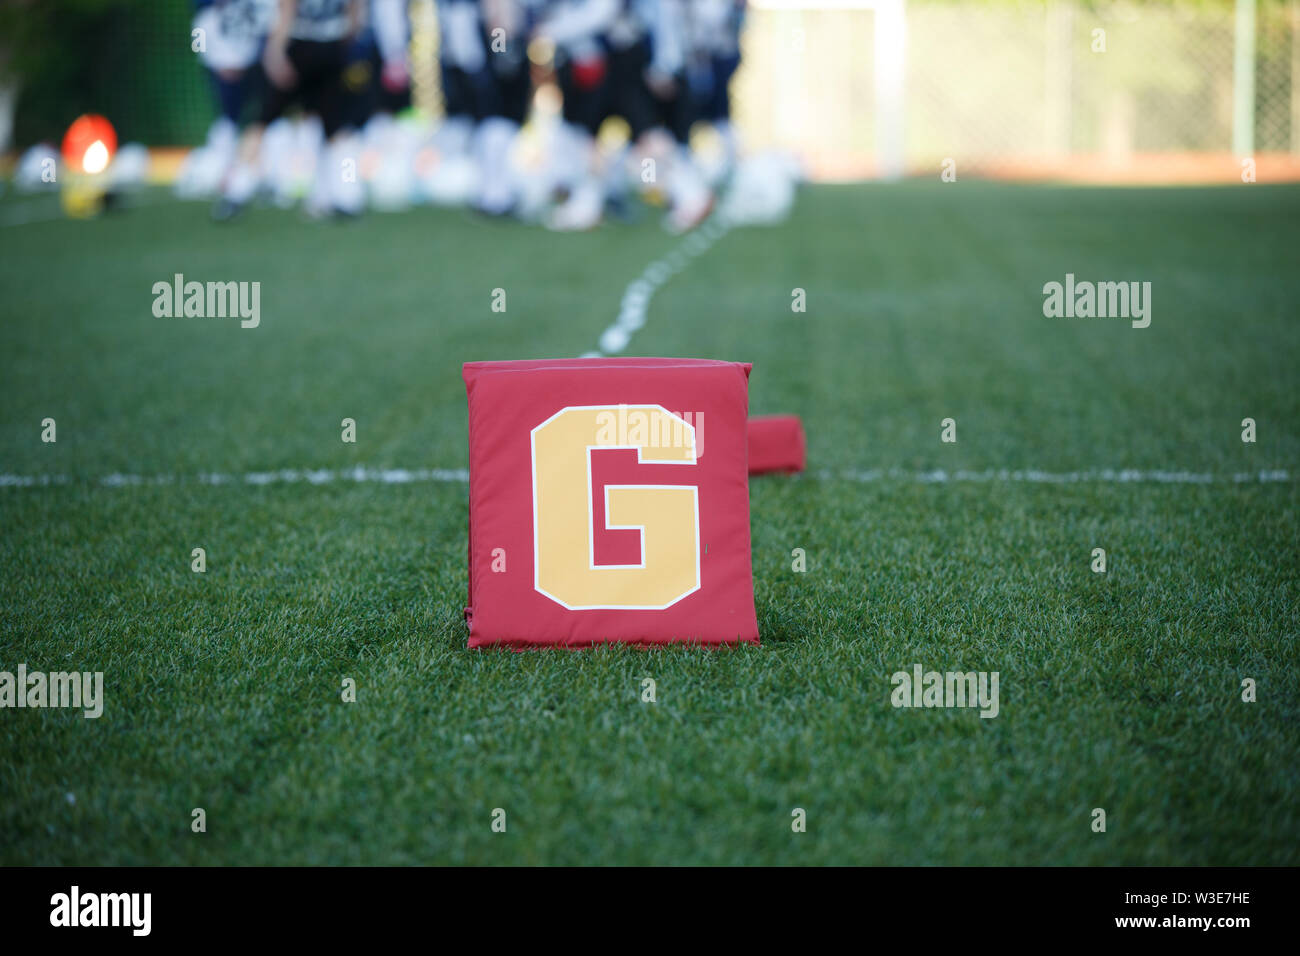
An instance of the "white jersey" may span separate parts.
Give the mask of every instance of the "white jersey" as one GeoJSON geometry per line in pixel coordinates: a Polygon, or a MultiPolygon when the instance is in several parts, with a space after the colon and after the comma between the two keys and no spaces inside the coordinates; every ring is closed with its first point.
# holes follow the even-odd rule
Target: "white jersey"
{"type": "Polygon", "coordinates": [[[439,31],[439,56],[444,65],[460,69],[468,73],[475,73],[485,67],[487,54],[483,40],[483,27],[479,5],[475,0],[439,0],[436,6],[439,31]]]}
{"type": "Polygon", "coordinates": [[[382,59],[386,62],[402,62],[406,61],[410,40],[410,31],[407,7],[407,0],[372,0],[371,9],[371,22],[376,44],[382,59]]]}
{"type": "Polygon", "coordinates": [[[204,65],[213,70],[242,70],[251,66],[258,60],[263,42],[271,27],[275,16],[276,0],[217,0],[198,9],[193,24],[193,38],[196,49],[204,65]]]}
{"type": "Polygon", "coordinates": [[[687,45],[691,53],[718,56],[739,56],[739,37],[744,8],[742,0],[693,0],[688,6],[687,45]]]}
{"type": "Polygon", "coordinates": [[[542,25],[545,32],[555,43],[557,47],[576,60],[599,52],[601,42],[615,25],[622,11],[620,0],[555,0],[547,5],[542,25]]]}

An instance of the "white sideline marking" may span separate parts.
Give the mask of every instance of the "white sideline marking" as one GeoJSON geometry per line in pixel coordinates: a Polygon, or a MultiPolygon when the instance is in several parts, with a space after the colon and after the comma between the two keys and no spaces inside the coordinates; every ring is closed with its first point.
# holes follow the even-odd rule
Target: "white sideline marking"
{"type": "Polygon", "coordinates": [[[826,481],[836,479],[868,483],[887,479],[917,483],[981,482],[1061,484],[1088,483],[1149,483],[1172,484],[1263,483],[1287,482],[1291,480],[1289,471],[1282,469],[1241,472],[1227,476],[1185,471],[1125,469],[1096,469],[1068,472],[1050,472],[1037,469],[992,469],[981,471],[958,470],[951,473],[941,469],[929,471],[909,471],[894,468],[886,469],[832,471],[823,468],[815,476],[826,481]]]}
{"type": "MultiPolygon", "coordinates": [[[[968,471],[888,469],[823,469],[809,474],[819,480],[864,483],[887,481],[922,484],[962,483],[1113,484],[1149,483],[1186,485],[1280,483],[1294,480],[1286,468],[1220,475],[1188,471],[1121,469],[1105,469],[1054,473],[1037,469],[968,471]]],[[[467,469],[382,469],[357,467],[349,469],[294,469],[236,474],[203,472],[189,477],[170,474],[148,475],[114,473],[90,480],[63,475],[30,475],[0,474],[0,487],[42,487],[89,483],[109,488],[187,484],[220,485],[327,484],[335,481],[359,483],[402,484],[431,482],[461,484],[469,482],[467,469]]]]}
{"type": "MultiPolygon", "coordinates": [[[[316,485],[339,481],[350,481],[357,483],[403,484],[421,482],[468,483],[467,469],[379,469],[357,467],[343,470],[320,469],[286,470],[233,474],[205,472],[187,477],[168,474],[148,475],[113,473],[90,482],[105,487],[182,484],[192,482],[208,485],[264,485],[306,482],[316,485]]],[[[0,474],[0,487],[26,487],[74,484],[82,481],[66,475],[47,475],[31,476],[0,474]]]]}
{"type": "Polygon", "coordinates": [[[596,349],[583,354],[581,358],[593,358],[620,353],[627,347],[633,334],[644,326],[650,301],[655,291],[688,265],[690,260],[706,251],[731,229],[731,224],[719,213],[714,213],[667,253],[649,264],[626,288],[621,303],[618,317],[601,335],[596,349]]]}

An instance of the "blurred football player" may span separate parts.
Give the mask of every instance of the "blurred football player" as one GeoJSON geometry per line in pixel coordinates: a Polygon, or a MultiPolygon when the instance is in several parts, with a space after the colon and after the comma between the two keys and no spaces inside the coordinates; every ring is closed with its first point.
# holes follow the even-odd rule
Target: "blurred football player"
{"type": "Polygon", "coordinates": [[[568,163],[574,181],[568,199],[554,211],[549,224],[557,230],[590,229],[599,222],[607,202],[618,196],[626,182],[627,148],[605,162],[596,150],[595,135],[604,121],[614,115],[628,123],[630,147],[642,160],[642,183],[658,185],[661,162],[671,206],[666,225],[675,231],[685,231],[701,221],[712,206],[712,197],[689,152],[689,136],[694,113],[685,80],[685,15],[682,0],[557,0],[539,27],[539,34],[555,43],[558,77],[563,97],[564,128],[559,150],[572,156],[568,163]],[[666,156],[652,144],[656,131],[667,131],[674,145],[666,156]]]}
{"type": "Polygon", "coordinates": [[[210,196],[216,193],[237,152],[239,129],[250,101],[262,81],[262,74],[257,65],[275,14],[276,0],[196,0],[196,14],[193,22],[192,43],[210,77],[218,108],[218,116],[209,128],[204,145],[190,153],[182,165],[176,184],[177,193],[184,197],[210,196]]]}
{"type": "Polygon", "coordinates": [[[373,55],[378,74],[376,109],[386,113],[397,113],[411,107],[411,85],[409,60],[410,28],[407,0],[371,0],[371,25],[374,41],[373,55]]]}
{"type": "Polygon", "coordinates": [[[250,125],[241,144],[240,156],[231,171],[212,215],[219,220],[231,219],[251,201],[259,185],[257,163],[265,126],[282,116],[295,103],[320,119],[326,142],[307,201],[307,212],[312,215],[338,214],[357,215],[363,210],[364,192],[357,169],[357,143],[349,121],[343,78],[351,41],[359,31],[364,17],[364,0],[279,0],[276,19],[268,35],[261,61],[267,78],[267,91],[258,122],[250,125]]]}
{"type": "Polygon", "coordinates": [[[506,215],[514,212],[519,199],[519,184],[512,168],[511,153],[530,106],[532,89],[527,47],[531,23],[531,6],[521,0],[482,0],[482,25],[487,53],[487,74],[486,95],[480,105],[479,123],[475,136],[475,154],[481,177],[476,207],[487,215],[506,215]]]}
{"type": "Polygon", "coordinates": [[[720,159],[709,172],[708,177],[714,185],[733,169],[740,146],[731,119],[730,84],[740,62],[740,34],[743,23],[745,0],[690,0],[691,23],[688,30],[687,79],[695,105],[696,120],[710,124],[718,135],[722,147],[720,159]]]}

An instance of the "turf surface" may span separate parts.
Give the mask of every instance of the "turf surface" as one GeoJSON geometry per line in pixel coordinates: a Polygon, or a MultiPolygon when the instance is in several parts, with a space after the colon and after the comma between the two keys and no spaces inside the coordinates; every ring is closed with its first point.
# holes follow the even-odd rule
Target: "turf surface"
{"type": "Polygon", "coordinates": [[[201,206],[158,201],[97,221],[0,226],[0,475],[67,477],[64,485],[0,486],[0,670],[103,670],[108,703],[98,721],[60,710],[0,710],[0,863],[737,863],[1300,864],[1300,595],[1298,591],[1300,189],[1256,185],[1214,190],[1119,190],[911,183],[904,187],[809,187],[785,225],[732,231],[659,291],[628,353],[753,360],[752,411],[800,413],[809,432],[811,474],[751,482],[756,597],[763,648],[469,653],[464,645],[466,486],[459,482],[204,485],[198,475],[309,469],[465,467],[464,360],[569,356],[593,349],[630,280],[676,244],[652,220],[571,237],[429,209],[323,226],[267,209],[220,229],[201,206]],[[1151,281],[1153,323],[1141,331],[1118,319],[1044,319],[1041,286],[1071,272],[1079,279],[1151,281]],[[892,708],[890,674],[912,667],[1000,672],[1000,714],[892,708]],[[244,331],[234,319],[155,319],[152,286],[180,272],[188,279],[260,281],[261,327],[244,331]],[[1092,472],[1124,468],[1214,476],[1209,484],[1106,480],[1092,472]],[[997,469],[1086,474],[1059,484],[998,478],[997,469]],[[171,478],[167,484],[104,485],[113,473],[171,478]],[[1108,573],[1089,570],[1094,546],[1108,550],[1108,573]],[[191,548],[206,548],[208,572],[190,572],[191,548]],[[939,442],[943,418],[957,420],[958,443],[939,442]],[[340,442],[342,418],[357,420],[357,444],[340,442]],[[1258,443],[1240,441],[1242,418],[1257,420],[1258,443]],[[656,679],[658,703],[641,703],[642,678],[656,679]],[[207,833],[190,832],[192,808],[207,810],[207,833]],[[57,443],[39,441],[44,417],[57,419],[57,443]],[[356,679],[358,702],[340,702],[342,678],[356,679]],[[792,808],[807,810],[807,833],[791,832],[792,808]],[[791,312],[792,289],[806,289],[807,313],[791,312]],[[807,572],[791,571],[791,549],[806,549],[807,572]],[[1094,807],[1107,810],[1107,832],[1091,831],[1094,807]],[[1240,700],[1245,677],[1257,681],[1257,703],[1240,700]],[[490,830],[496,807],[507,810],[507,833],[490,830]]]}

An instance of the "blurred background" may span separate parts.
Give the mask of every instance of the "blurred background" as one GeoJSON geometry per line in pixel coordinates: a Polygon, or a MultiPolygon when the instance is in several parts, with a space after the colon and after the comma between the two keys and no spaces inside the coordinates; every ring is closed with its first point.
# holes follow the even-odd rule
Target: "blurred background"
{"type": "MultiPolygon", "coordinates": [[[[734,121],[745,150],[777,149],[797,157],[807,178],[822,181],[937,174],[946,158],[959,162],[962,172],[995,176],[1153,182],[1236,180],[1244,157],[1252,157],[1269,180],[1300,178],[1300,0],[1089,3],[1047,0],[749,0],[743,11],[740,64],[731,83],[734,121]]],[[[202,144],[219,109],[206,70],[189,43],[197,8],[190,0],[9,0],[0,6],[0,149],[12,170],[23,150],[41,142],[57,144],[74,118],[89,111],[109,117],[121,143],[142,143],[151,150],[150,178],[164,182],[176,177],[183,149],[202,144]]],[[[410,99],[416,112],[434,122],[446,112],[439,61],[440,20],[433,0],[412,0],[403,6],[409,23],[410,99]]],[[[541,75],[533,91],[532,124],[560,110],[553,80],[541,75]]]]}

